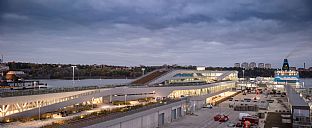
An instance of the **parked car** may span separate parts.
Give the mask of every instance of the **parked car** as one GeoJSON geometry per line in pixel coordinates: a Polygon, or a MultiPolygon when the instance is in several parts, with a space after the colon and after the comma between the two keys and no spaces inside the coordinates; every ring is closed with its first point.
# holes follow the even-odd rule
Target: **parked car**
{"type": "Polygon", "coordinates": [[[259,123],[259,117],[253,116],[245,116],[242,118],[242,122],[249,121],[251,124],[256,125],[254,124],[258,125],[259,123]]]}
{"type": "Polygon", "coordinates": [[[239,113],[239,120],[243,120],[243,117],[252,116],[250,114],[246,113],[239,113]]]}
{"type": "Polygon", "coordinates": [[[208,104],[209,105],[204,105],[203,108],[207,108],[212,109],[214,107],[212,105],[208,104]]]}
{"type": "Polygon", "coordinates": [[[214,116],[214,121],[219,121],[222,116],[223,115],[217,114],[218,115],[214,116]]]}
{"type": "Polygon", "coordinates": [[[229,122],[227,125],[227,127],[235,127],[237,125],[235,123],[229,122]]]}
{"type": "Polygon", "coordinates": [[[273,100],[266,100],[270,103],[273,103],[275,101],[273,100]]]}
{"type": "Polygon", "coordinates": [[[219,120],[219,122],[225,122],[229,120],[229,117],[225,115],[221,116],[221,118],[219,120]]]}

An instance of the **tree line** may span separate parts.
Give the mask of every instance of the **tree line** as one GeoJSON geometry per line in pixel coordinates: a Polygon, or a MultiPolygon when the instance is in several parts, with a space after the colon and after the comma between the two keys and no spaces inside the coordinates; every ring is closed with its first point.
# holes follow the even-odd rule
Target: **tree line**
{"type": "MultiPolygon", "coordinates": [[[[152,66],[143,66],[143,65],[131,67],[124,66],[104,65],[99,65],[93,64],[95,65],[74,65],[78,67],[75,70],[75,75],[76,79],[88,79],[92,78],[99,79],[99,78],[106,79],[108,78],[113,79],[118,79],[118,78],[122,79],[126,78],[131,79],[136,78],[142,75],[142,68],[145,68],[145,73],[152,71],[156,69],[166,68],[173,69],[196,69],[196,66],[189,65],[187,66],[172,65],[152,66]]],[[[40,64],[32,63],[12,62],[7,63],[11,71],[12,70],[19,71],[23,71],[27,74],[25,79],[72,79],[72,70],[71,64],[40,64]]],[[[257,77],[259,76],[264,77],[274,77],[274,72],[277,69],[266,69],[260,68],[246,69],[230,67],[206,67],[206,70],[216,70],[220,71],[225,70],[234,70],[238,71],[238,77],[257,77]]],[[[312,71],[300,71],[300,77],[307,78],[312,78],[312,71]]]]}

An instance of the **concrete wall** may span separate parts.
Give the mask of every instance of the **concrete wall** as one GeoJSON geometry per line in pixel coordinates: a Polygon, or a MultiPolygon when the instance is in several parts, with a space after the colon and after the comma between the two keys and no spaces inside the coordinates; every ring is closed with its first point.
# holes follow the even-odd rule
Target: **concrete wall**
{"type": "Polygon", "coordinates": [[[193,112],[202,108],[205,104],[206,103],[205,100],[191,100],[190,103],[191,107],[190,105],[191,109],[192,112],[193,110],[193,112]]]}
{"type": "Polygon", "coordinates": [[[87,128],[150,128],[163,127],[163,125],[159,127],[159,115],[163,113],[164,113],[164,124],[167,124],[172,122],[172,121],[180,119],[181,117],[185,115],[186,108],[184,107],[186,104],[186,100],[185,100],[177,102],[166,105],[165,105],[140,112],[130,115],[115,119],[109,121],[103,122],[86,127],[87,128]],[[176,119],[171,118],[172,114],[172,110],[178,110],[178,108],[181,108],[181,116],[180,118],[177,111],[176,114],[176,119]]]}

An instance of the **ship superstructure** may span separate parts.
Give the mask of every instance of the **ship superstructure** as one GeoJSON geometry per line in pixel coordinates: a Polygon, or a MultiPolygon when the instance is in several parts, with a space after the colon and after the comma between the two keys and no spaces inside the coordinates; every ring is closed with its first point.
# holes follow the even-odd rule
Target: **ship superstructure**
{"type": "Polygon", "coordinates": [[[283,84],[298,85],[299,83],[299,72],[294,70],[290,70],[288,60],[286,59],[284,59],[283,65],[281,70],[279,70],[275,71],[275,75],[274,82],[276,84],[283,84]]]}

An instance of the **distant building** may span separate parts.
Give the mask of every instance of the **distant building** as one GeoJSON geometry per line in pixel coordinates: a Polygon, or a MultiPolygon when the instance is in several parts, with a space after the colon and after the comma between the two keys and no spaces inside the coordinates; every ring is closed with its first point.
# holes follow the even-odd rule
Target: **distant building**
{"type": "Polygon", "coordinates": [[[249,68],[249,64],[247,62],[243,62],[241,65],[242,68],[248,69],[249,68]]]}
{"type": "Polygon", "coordinates": [[[263,63],[258,63],[258,68],[265,68],[265,64],[263,63]]]}
{"type": "Polygon", "coordinates": [[[252,68],[256,68],[256,63],[255,62],[251,62],[249,65],[249,68],[254,69],[252,68]]]}
{"type": "Polygon", "coordinates": [[[271,69],[271,64],[267,63],[265,65],[266,70],[267,69],[271,69]]]}
{"type": "Polygon", "coordinates": [[[296,71],[296,67],[290,67],[290,70],[295,71],[296,71]]]}
{"type": "Polygon", "coordinates": [[[6,79],[9,80],[13,81],[24,77],[25,75],[26,74],[22,71],[8,71],[10,72],[6,73],[6,79]]]}
{"type": "Polygon", "coordinates": [[[205,67],[203,66],[199,66],[195,68],[199,71],[204,71],[205,69],[205,67]]]}
{"type": "Polygon", "coordinates": [[[234,66],[236,68],[240,68],[240,63],[235,63],[234,66]]]}

